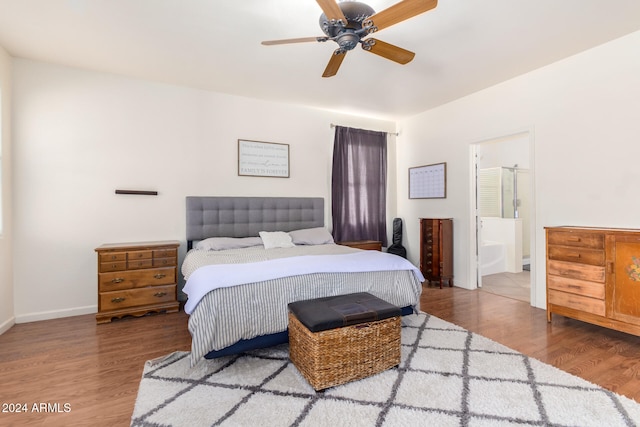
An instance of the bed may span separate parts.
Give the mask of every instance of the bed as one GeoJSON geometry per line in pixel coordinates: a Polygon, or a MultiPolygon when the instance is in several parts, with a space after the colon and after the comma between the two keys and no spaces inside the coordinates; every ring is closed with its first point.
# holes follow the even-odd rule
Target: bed
{"type": "Polygon", "coordinates": [[[405,315],[418,311],[423,278],[418,269],[402,257],[375,251],[365,251],[335,244],[324,226],[324,199],[301,197],[186,197],[186,234],[188,251],[181,268],[185,281],[184,292],[189,296],[184,308],[189,315],[189,330],[192,336],[191,362],[195,365],[202,357],[214,358],[287,342],[287,304],[294,301],[355,292],[369,292],[402,308],[405,315]],[[281,238],[290,240],[281,244],[281,238]]]}

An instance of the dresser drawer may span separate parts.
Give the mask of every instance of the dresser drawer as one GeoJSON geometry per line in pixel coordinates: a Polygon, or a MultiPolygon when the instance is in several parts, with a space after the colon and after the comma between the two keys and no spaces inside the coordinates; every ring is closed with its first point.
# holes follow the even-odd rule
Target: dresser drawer
{"type": "Polygon", "coordinates": [[[150,259],[131,259],[127,261],[127,269],[144,269],[153,267],[153,259],[149,258],[150,259]]]}
{"type": "Polygon", "coordinates": [[[602,316],[605,316],[605,301],[601,299],[597,299],[550,289],[548,291],[548,303],[565,307],[602,316]]]}
{"type": "Polygon", "coordinates": [[[547,265],[548,269],[547,274],[557,276],[568,278],[584,280],[594,282],[605,283],[605,266],[597,266],[560,261],[553,261],[549,260],[547,265]]]}
{"type": "Polygon", "coordinates": [[[153,256],[153,250],[139,250],[137,251],[133,251],[127,252],[127,260],[129,261],[145,259],[151,259],[153,256]]]}
{"type": "Polygon", "coordinates": [[[176,266],[176,258],[174,257],[162,258],[156,258],[154,254],[153,265],[153,267],[163,267],[176,266]]]}
{"type": "Polygon", "coordinates": [[[102,292],[99,294],[101,310],[115,310],[123,308],[133,307],[161,303],[175,301],[176,285],[163,286],[133,289],[122,290],[111,292],[102,292]]]}
{"type": "Polygon", "coordinates": [[[422,246],[422,250],[426,253],[428,253],[428,257],[432,256],[434,251],[438,252],[438,243],[439,245],[438,239],[433,237],[431,233],[428,233],[423,236],[422,246]]]}
{"type": "Polygon", "coordinates": [[[597,283],[593,282],[550,275],[547,280],[547,285],[549,289],[552,289],[565,292],[572,293],[598,299],[605,299],[605,283],[597,283]]]}
{"type": "Polygon", "coordinates": [[[554,246],[549,245],[547,249],[548,253],[548,258],[552,260],[566,261],[599,266],[605,266],[605,254],[604,250],[600,250],[578,247],[554,246]]]}
{"type": "Polygon", "coordinates": [[[149,286],[158,286],[176,283],[176,268],[156,268],[134,271],[127,271],[103,273],[99,273],[99,291],[102,292],[133,288],[139,288],[149,286]]]}
{"type": "Polygon", "coordinates": [[[173,249],[167,248],[169,249],[161,249],[153,250],[153,257],[154,259],[159,258],[168,258],[173,257],[174,259],[177,255],[177,249],[173,249]]]}
{"type": "Polygon", "coordinates": [[[127,252],[105,252],[107,253],[103,253],[99,254],[99,262],[102,263],[117,261],[126,261],[127,256],[127,252]]]}
{"type": "Polygon", "coordinates": [[[112,261],[110,262],[104,262],[100,263],[99,268],[99,272],[107,272],[125,270],[127,265],[126,261],[112,261]]]}
{"type": "Polygon", "coordinates": [[[548,245],[558,245],[587,248],[596,249],[604,249],[604,234],[594,233],[595,232],[567,231],[561,231],[549,230],[548,235],[548,245]]]}

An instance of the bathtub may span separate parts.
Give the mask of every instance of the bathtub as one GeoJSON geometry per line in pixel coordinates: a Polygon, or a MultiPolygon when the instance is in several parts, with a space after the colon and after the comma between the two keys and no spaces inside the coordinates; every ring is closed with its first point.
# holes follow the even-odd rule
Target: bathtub
{"type": "Polygon", "coordinates": [[[493,274],[501,273],[506,271],[506,245],[500,242],[490,241],[483,241],[480,247],[480,266],[481,276],[493,274]]]}

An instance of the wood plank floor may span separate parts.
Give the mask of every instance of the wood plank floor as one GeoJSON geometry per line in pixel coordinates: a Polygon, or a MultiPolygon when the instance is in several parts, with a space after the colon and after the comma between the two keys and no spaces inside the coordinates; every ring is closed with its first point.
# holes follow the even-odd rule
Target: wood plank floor
{"type": "MultiPolygon", "coordinates": [[[[190,345],[186,313],[178,313],[125,319],[108,324],[96,325],[94,316],[90,315],[16,325],[0,337],[0,404],[27,404],[27,413],[0,413],[0,425],[23,426],[125,426],[129,425],[144,361],[179,350],[188,350],[190,345]],[[48,409],[55,412],[33,412],[33,405],[51,404],[48,409]],[[70,411],[64,413],[66,403],[70,411]]],[[[524,302],[480,291],[470,291],[457,288],[425,288],[422,299],[422,310],[475,332],[550,364],[640,402],[640,338],[557,316],[548,325],[544,310],[532,308],[524,302]]]]}

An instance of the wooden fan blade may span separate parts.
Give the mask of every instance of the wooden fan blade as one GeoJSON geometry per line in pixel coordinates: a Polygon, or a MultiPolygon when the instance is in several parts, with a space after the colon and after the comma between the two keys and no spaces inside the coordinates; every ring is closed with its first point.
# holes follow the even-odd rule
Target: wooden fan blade
{"type": "Polygon", "coordinates": [[[323,36],[321,37],[312,37],[298,38],[286,39],[276,40],[262,41],[261,44],[264,45],[273,45],[286,44],[295,43],[316,42],[320,42],[328,40],[328,38],[323,36]]]}
{"type": "Polygon", "coordinates": [[[316,0],[326,16],[330,20],[342,20],[343,24],[346,26],[348,22],[342,11],[335,0],[316,0]]]}
{"type": "Polygon", "coordinates": [[[333,54],[329,62],[326,67],[322,77],[330,77],[336,75],[339,68],[346,55],[346,51],[344,51],[337,49],[333,54]]]}
{"type": "Polygon", "coordinates": [[[386,9],[371,16],[364,22],[363,27],[373,27],[372,31],[378,31],[428,11],[436,7],[437,5],[437,0],[403,0],[386,9]]]}
{"type": "Polygon", "coordinates": [[[401,64],[406,64],[414,58],[415,53],[396,46],[373,38],[368,38],[362,42],[362,48],[365,50],[401,64]]]}

